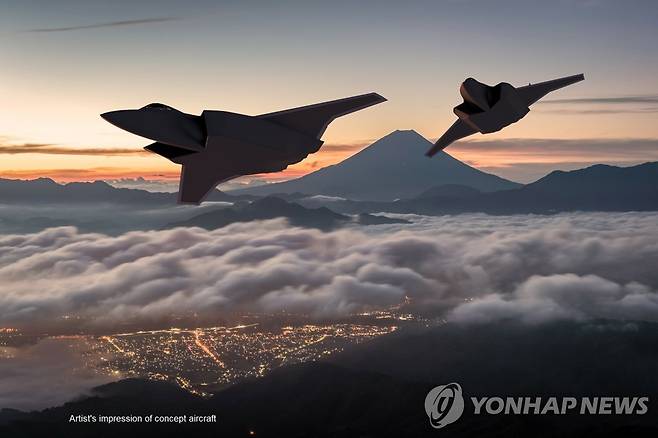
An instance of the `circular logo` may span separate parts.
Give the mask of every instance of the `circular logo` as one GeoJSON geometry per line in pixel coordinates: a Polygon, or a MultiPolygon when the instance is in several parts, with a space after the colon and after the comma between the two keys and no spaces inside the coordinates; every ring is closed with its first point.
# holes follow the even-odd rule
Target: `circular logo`
{"type": "Polygon", "coordinates": [[[431,426],[438,429],[443,427],[456,421],[461,417],[464,409],[464,401],[460,385],[456,383],[448,383],[450,384],[434,387],[427,395],[425,401],[425,410],[429,418],[431,426]]]}

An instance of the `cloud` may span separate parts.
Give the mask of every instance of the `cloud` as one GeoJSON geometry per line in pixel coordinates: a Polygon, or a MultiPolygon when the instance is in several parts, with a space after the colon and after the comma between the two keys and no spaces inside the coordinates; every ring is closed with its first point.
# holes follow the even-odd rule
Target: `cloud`
{"type": "Polygon", "coordinates": [[[649,107],[645,108],[634,109],[630,108],[604,109],[567,109],[545,110],[540,110],[540,112],[544,113],[561,114],[565,115],[574,114],[587,114],[591,115],[610,114],[649,114],[658,112],[658,107],[649,107]]]}
{"type": "Polygon", "coordinates": [[[131,232],[116,237],[82,233],[71,227],[49,229],[39,233],[0,236],[0,277],[3,283],[0,298],[0,324],[32,330],[61,327],[75,320],[77,329],[113,329],[119,324],[166,324],[174,318],[220,318],[245,312],[286,312],[320,318],[343,318],[355,312],[402,303],[409,296],[411,310],[441,315],[451,312],[462,320],[476,319],[476,314],[522,316],[528,313],[579,319],[602,317],[657,320],[658,310],[650,307],[658,282],[658,237],[655,213],[491,217],[484,215],[464,215],[434,218],[402,215],[416,222],[412,226],[389,225],[371,228],[366,233],[357,228],[326,233],[316,230],[293,228],[281,220],[235,224],[213,231],[190,228],[144,232],[131,232]]]}
{"type": "Polygon", "coordinates": [[[75,148],[50,144],[28,143],[22,144],[0,144],[0,154],[38,154],[61,155],[93,155],[110,156],[133,155],[145,155],[149,153],[143,149],[129,148],[75,148]]]}
{"type": "Polygon", "coordinates": [[[340,144],[334,144],[330,143],[322,146],[322,151],[338,152],[351,153],[355,153],[369,145],[375,141],[373,140],[370,141],[340,144]]]}
{"type": "Polygon", "coordinates": [[[26,179],[49,178],[59,182],[87,181],[108,180],[118,180],[124,178],[135,178],[142,177],[148,180],[153,180],[178,182],[180,172],[175,169],[171,171],[166,170],[158,171],[135,168],[105,167],[92,167],[92,168],[36,169],[4,170],[0,171],[0,177],[14,179],[26,179]]]}
{"type": "Polygon", "coordinates": [[[583,105],[583,107],[567,109],[563,108],[552,110],[541,109],[538,111],[559,114],[621,114],[625,113],[638,114],[649,114],[658,112],[658,95],[629,95],[627,96],[596,97],[580,98],[569,98],[542,100],[538,102],[541,108],[545,106],[568,105],[583,105]]]}
{"type": "Polygon", "coordinates": [[[320,195],[315,195],[304,198],[302,199],[307,202],[311,202],[315,201],[319,203],[326,202],[338,202],[345,201],[348,199],[341,197],[336,196],[320,195]]]}
{"type": "Polygon", "coordinates": [[[508,297],[503,294],[492,294],[457,307],[450,315],[450,319],[454,321],[487,323],[503,320],[518,320],[528,323],[539,323],[558,320],[578,320],[599,319],[658,321],[658,292],[644,285],[634,282],[620,284],[595,275],[556,274],[548,276],[534,276],[523,282],[508,297]]]}
{"type": "Polygon", "coordinates": [[[99,375],[88,369],[85,369],[81,363],[79,351],[70,345],[75,342],[65,342],[53,338],[43,340],[32,346],[19,348],[3,348],[0,352],[0,409],[8,407],[24,410],[29,410],[47,407],[61,404],[85,393],[92,387],[114,380],[106,376],[99,375]]]}
{"type": "Polygon", "coordinates": [[[629,161],[658,159],[658,138],[636,139],[561,139],[539,138],[537,139],[511,139],[472,141],[460,141],[451,146],[455,153],[492,154],[496,155],[502,153],[516,156],[519,160],[524,157],[559,159],[559,161],[567,161],[571,158],[591,158],[595,153],[598,161],[612,158],[620,160],[629,161]]]}
{"type": "Polygon", "coordinates": [[[177,180],[155,179],[146,179],[140,176],[135,178],[121,178],[104,180],[107,183],[118,188],[123,188],[145,190],[153,192],[177,192],[179,188],[179,183],[177,180]]]}
{"type": "Polygon", "coordinates": [[[109,22],[98,23],[83,25],[63,27],[45,28],[30,29],[22,32],[31,33],[41,33],[64,32],[89,29],[106,28],[120,27],[169,22],[181,20],[183,18],[177,17],[159,17],[157,18],[149,18],[130,20],[125,20],[109,22]]]}
{"type": "Polygon", "coordinates": [[[637,103],[646,104],[658,104],[658,95],[635,95],[633,96],[600,97],[580,98],[569,98],[555,99],[541,100],[539,103],[544,105],[570,103],[583,104],[633,104],[637,103]]]}

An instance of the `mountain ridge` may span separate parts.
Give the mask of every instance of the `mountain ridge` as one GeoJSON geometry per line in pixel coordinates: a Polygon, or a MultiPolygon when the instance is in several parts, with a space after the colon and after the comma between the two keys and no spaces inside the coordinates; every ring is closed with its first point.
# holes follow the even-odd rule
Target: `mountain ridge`
{"type": "Polygon", "coordinates": [[[612,212],[633,211],[658,211],[658,162],[647,162],[636,166],[622,167],[606,165],[595,165],[572,171],[554,171],[542,178],[521,188],[485,193],[472,193],[474,191],[436,186],[418,197],[391,202],[368,202],[344,201],[331,203],[332,209],[341,213],[374,212],[409,213],[430,215],[472,213],[503,214],[547,214],[572,211],[608,211],[612,212]]]}
{"type": "MultiPolygon", "coordinates": [[[[20,204],[35,202],[50,204],[65,202],[69,203],[88,202],[110,202],[156,204],[175,203],[177,199],[177,193],[161,192],[152,192],[140,189],[122,188],[115,187],[104,181],[58,183],[50,178],[40,178],[29,180],[0,178],[0,203],[20,204]]],[[[239,197],[231,196],[216,189],[208,198],[209,201],[223,201],[239,199],[239,197]]]]}

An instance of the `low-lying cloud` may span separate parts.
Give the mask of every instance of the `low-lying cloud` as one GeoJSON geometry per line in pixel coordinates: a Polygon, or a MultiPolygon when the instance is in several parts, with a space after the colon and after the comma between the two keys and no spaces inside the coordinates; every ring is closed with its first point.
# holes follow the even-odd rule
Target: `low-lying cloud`
{"type": "Polygon", "coordinates": [[[624,213],[494,217],[483,215],[465,215],[434,218],[413,216],[414,226],[387,225],[364,229],[345,229],[329,233],[290,227],[282,220],[235,224],[213,231],[191,228],[144,232],[130,232],[116,237],[82,233],[72,227],[52,228],[39,233],[0,236],[0,324],[32,330],[49,327],[65,318],[90,328],[110,329],[124,323],[148,324],[193,314],[213,319],[242,312],[290,312],[318,318],[341,318],[360,311],[400,304],[409,296],[412,310],[447,316],[459,322],[511,318],[534,322],[553,319],[576,319],[599,318],[658,320],[658,270],[657,214],[624,213]]]}
{"type": "Polygon", "coordinates": [[[658,293],[647,286],[636,282],[620,284],[595,275],[580,276],[573,274],[557,274],[548,276],[534,276],[523,282],[511,294],[497,293],[480,298],[456,308],[451,314],[451,320],[456,321],[486,323],[509,319],[532,323],[537,323],[556,320],[585,320],[595,318],[621,320],[631,320],[654,321],[658,320],[658,293]]]}
{"type": "Polygon", "coordinates": [[[34,345],[20,348],[5,348],[0,351],[0,408],[10,407],[15,409],[28,410],[58,405],[84,394],[92,387],[114,380],[106,376],[102,376],[83,366],[80,359],[80,352],[66,342],[56,339],[45,339],[34,345]]]}

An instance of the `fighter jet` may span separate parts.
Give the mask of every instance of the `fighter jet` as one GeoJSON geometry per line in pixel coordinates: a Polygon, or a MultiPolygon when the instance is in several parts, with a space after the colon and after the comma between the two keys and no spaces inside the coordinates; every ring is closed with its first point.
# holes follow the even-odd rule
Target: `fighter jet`
{"type": "Polygon", "coordinates": [[[583,74],[579,74],[548,81],[516,88],[508,83],[502,82],[495,86],[490,86],[479,82],[471,77],[467,79],[460,85],[460,93],[463,98],[464,102],[453,109],[458,119],[437,141],[428,151],[426,155],[431,157],[455,141],[478,132],[484,134],[496,132],[509,125],[518,121],[528,113],[530,106],[549,93],[585,79],[583,74]]]}
{"type": "Polygon", "coordinates": [[[166,105],[158,103],[149,104],[140,109],[114,111],[101,114],[102,118],[116,126],[132,133],[156,141],[144,148],[182,166],[179,188],[179,203],[199,204],[220,183],[239,176],[282,171],[288,166],[301,161],[309,155],[318,151],[323,143],[321,137],[330,123],[336,118],[371,106],[387,100],[375,92],[332,101],[254,116],[222,111],[205,110],[198,116],[184,113],[166,105]]]}

